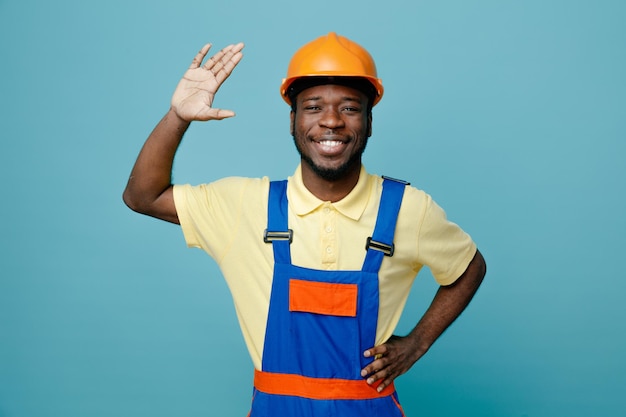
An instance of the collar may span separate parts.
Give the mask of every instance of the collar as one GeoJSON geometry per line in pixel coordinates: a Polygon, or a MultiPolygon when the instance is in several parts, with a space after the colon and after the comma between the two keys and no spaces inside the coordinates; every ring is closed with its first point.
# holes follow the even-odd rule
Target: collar
{"type": "Polygon", "coordinates": [[[322,205],[329,205],[333,207],[343,215],[354,220],[358,220],[363,213],[367,205],[372,187],[372,177],[368,174],[363,166],[361,166],[358,182],[348,195],[338,202],[333,203],[322,201],[312,194],[305,186],[303,182],[301,170],[301,165],[298,166],[293,176],[289,178],[287,193],[289,203],[297,215],[302,216],[306,215],[312,212],[322,205]]]}

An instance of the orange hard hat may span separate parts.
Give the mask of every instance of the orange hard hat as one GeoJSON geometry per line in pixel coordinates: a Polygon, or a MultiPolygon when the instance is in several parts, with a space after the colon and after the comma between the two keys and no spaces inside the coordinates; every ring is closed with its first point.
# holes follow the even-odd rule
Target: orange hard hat
{"type": "Polygon", "coordinates": [[[377,71],[373,58],[362,46],[331,31],[329,34],[309,42],[298,50],[291,59],[287,72],[287,77],[283,79],[280,90],[284,100],[291,105],[291,100],[289,88],[295,81],[307,77],[349,77],[366,79],[373,87],[375,91],[372,106],[378,103],[382,97],[384,91],[381,79],[377,78],[377,71]]]}

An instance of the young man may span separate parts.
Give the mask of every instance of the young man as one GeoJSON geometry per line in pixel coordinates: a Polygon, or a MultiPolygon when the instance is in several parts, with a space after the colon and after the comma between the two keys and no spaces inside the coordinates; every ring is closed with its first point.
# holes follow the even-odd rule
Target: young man
{"type": "Polygon", "coordinates": [[[301,159],[294,175],[285,181],[270,182],[267,178],[229,178],[197,186],[171,184],[171,171],[175,153],[190,122],[224,119],[235,115],[232,111],[212,108],[213,96],[241,59],[243,44],[230,45],[203,63],[211,45],[206,45],[197,55],[172,96],[171,108],[148,138],[136,161],[123,196],[127,206],[136,211],[181,225],[188,246],[203,248],[219,264],[232,294],[243,334],[255,367],[254,390],[251,416],[403,416],[392,381],[410,369],[467,306],[483,279],[487,267],[471,238],[447,219],[444,212],[425,193],[399,181],[368,174],[360,161],[371,132],[373,106],[381,99],[384,91],[373,60],[365,48],[333,32],[304,45],[292,58],[280,92],[291,108],[291,131],[301,159]],[[428,310],[406,337],[393,336],[413,280],[423,265],[428,265],[440,286],[428,310]]]}

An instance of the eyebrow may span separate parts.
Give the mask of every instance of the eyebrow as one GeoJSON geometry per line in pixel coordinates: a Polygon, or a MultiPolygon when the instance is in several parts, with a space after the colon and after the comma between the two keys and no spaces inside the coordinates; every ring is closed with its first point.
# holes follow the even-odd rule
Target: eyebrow
{"type": "MultiPolygon", "coordinates": [[[[360,104],[362,104],[361,100],[359,97],[355,96],[343,96],[341,99],[342,102],[347,102],[345,101],[352,102],[356,102],[360,104]]],[[[306,96],[302,98],[302,102],[311,101],[318,101],[322,99],[322,96],[316,96],[306,97],[306,96]]]]}

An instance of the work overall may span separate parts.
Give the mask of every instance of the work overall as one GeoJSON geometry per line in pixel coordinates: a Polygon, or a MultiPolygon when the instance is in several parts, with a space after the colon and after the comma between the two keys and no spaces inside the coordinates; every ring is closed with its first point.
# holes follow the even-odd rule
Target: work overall
{"type": "Polygon", "coordinates": [[[287,181],[271,182],[269,195],[268,224],[264,240],[273,244],[275,266],[262,361],[262,371],[255,371],[254,392],[250,417],[306,417],[351,416],[384,417],[404,416],[392,383],[379,394],[373,386],[369,386],[360,374],[362,369],[374,359],[362,356],[365,350],[374,346],[379,306],[378,274],[384,255],[393,256],[393,238],[398,213],[406,183],[385,179],[375,228],[372,237],[368,238],[364,263],[360,271],[323,271],[299,267],[291,264],[290,245],[293,233],[288,227],[287,215],[288,207],[286,192],[287,181]]]}

